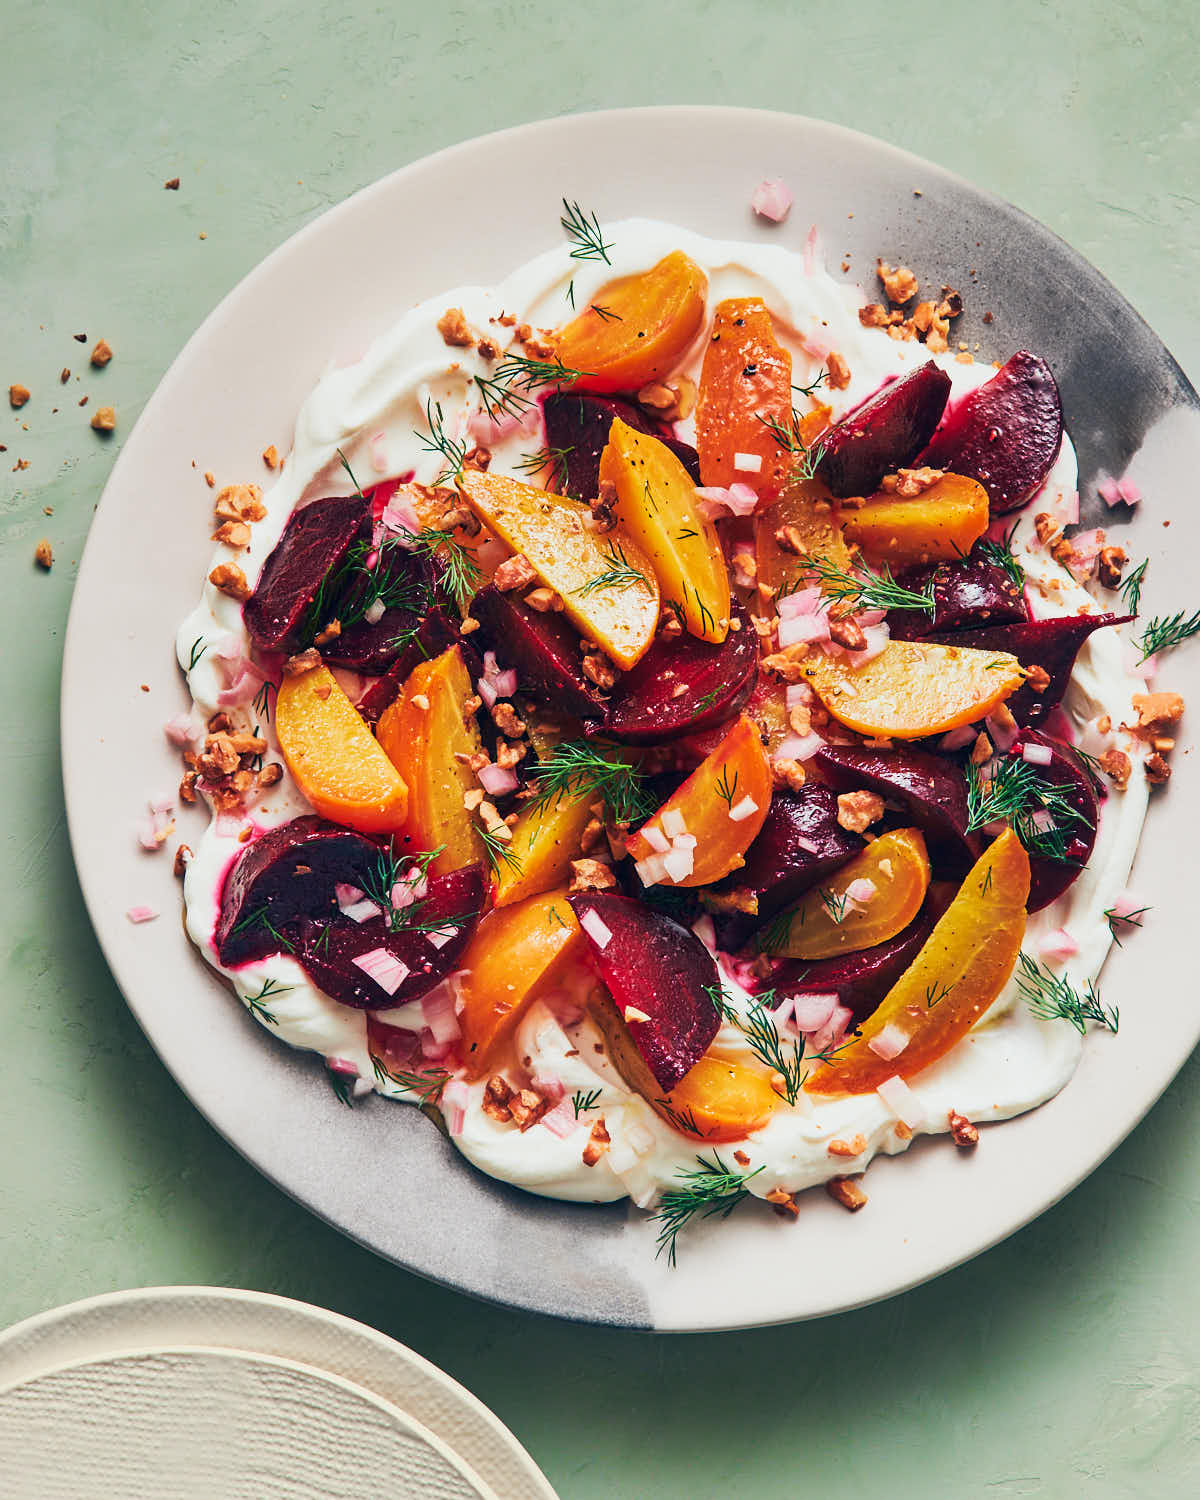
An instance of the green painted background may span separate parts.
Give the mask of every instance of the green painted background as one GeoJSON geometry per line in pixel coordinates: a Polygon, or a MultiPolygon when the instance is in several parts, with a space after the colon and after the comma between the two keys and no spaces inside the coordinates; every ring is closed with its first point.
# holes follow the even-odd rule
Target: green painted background
{"type": "Polygon", "coordinates": [[[0,3],[0,389],[21,380],[36,394],[19,416],[0,404],[0,703],[3,894],[0,938],[0,1325],[61,1302],[115,1287],[193,1281],[263,1288],[321,1303],[377,1325],[441,1364],[485,1399],[529,1446],[564,1496],[783,1497],[1172,1497],[1200,1494],[1199,1260],[1200,1068],[1194,1059],[1151,1117],[1094,1177],[1036,1225],[966,1268],[885,1305],[817,1324],[738,1335],[664,1339],[567,1327],[497,1311],[417,1281],[348,1244],[257,1177],[201,1120],[151,1053],[107,975],[80,904],[67,847],[57,758],[57,677],[74,569],[115,450],[188,333],[263,253],[349,191],[434,148],[502,125],[575,110],[656,102],[711,102],[787,108],[844,122],[936,159],[1039,216],[1101,267],[1162,334],[1194,378],[1200,373],[1200,109],[1196,12],[1189,0],[963,4],[742,0],[452,3],[291,7],[274,0],[0,3]],[[114,344],[112,367],[59,388],[59,369],[86,370],[83,332],[114,344]],[[86,425],[101,396],[120,411],[116,441],[105,444],[86,425]],[[31,551],[44,533],[59,557],[49,578],[34,572],[31,551]]]}

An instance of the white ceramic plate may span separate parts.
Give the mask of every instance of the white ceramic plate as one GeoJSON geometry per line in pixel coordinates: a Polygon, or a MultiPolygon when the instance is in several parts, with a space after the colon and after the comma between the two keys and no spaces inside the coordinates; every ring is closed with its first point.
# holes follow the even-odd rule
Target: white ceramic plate
{"type": "MultiPolygon", "coordinates": [[[[924,282],[962,287],[969,303],[960,334],[1000,359],[1024,344],[1046,356],[1057,374],[1079,456],[1085,518],[1098,472],[1129,473],[1149,498],[1131,529],[1131,550],[1152,559],[1144,609],[1179,608],[1193,593],[1188,560],[1200,538],[1191,493],[1200,460],[1200,414],[1195,393],[1157,338],[1094,269],[1033,220],[925,162],[835,126],[757,111],[681,107],[562,118],[470,142],[405,168],[327,213],[266,259],[214,312],[174,363],[125,446],[95,520],[77,585],[63,669],[63,765],[73,847],[87,904],[111,968],[148,1036],[197,1106],[263,1173],[344,1231],[405,1267],[509,1304],[600,1322],[696,1330],[811,1317],[893,1294],[976,1254],[1040,1213],[1092,1170],[1148,1110],[1198,1040],[1200,1015],[1178,981],[1189,962],[1190,901],[1172,876],[1173,830],[1195,824],[1198,794],[1183,753],[1166,805],[1152,810],[1135,876],[1153,918],[1108,964],[1104,997],[1121,1005],[1121,1035],[1091,1038],[1078,1077],[1052,1104],[994,1130],[969,1160],[937,1140],[870,1169],[870,1208],[851,1218],[820,1193],[806,1196],[799,1226],[754,1213],[692,1231],[675,1272],[654,1261],[652,1232],[620,1207],[599,1209],[542,1201],[478,1176],[417,1112],[376,1099],[350,1113],[331,1095],[314,1060],[288,1052],[245,1015],[187,944],[175,916],[180,898],[167,861],[137,851],[132,828],[148,797],[174,786],[179,768],[160,735],[163,720],[186,703],[171,644],[208,561],[211,496],[200,475],[209,468],[224,482],[261,476],[261,448],[286,441],[301,400],[331,362],[350,360],[412,303],[456,284],[492,281],[554,241],[563,194],[608,219],[647,214],[715,235],[775,239],[798,248],[811,221],[864,273],[879,254],[911,264],[924,282]],[[762,175],[784,176],[800,197],[783,229],[753,221],[748,196],[762,175]],[[133,928],[124,911],[143,902],[163,911],[160,921],[133,928]]],[[[1170,685],[1186,692],[1191,676],[1183,654],[1171,665],[1170,685]]]]}
{"type": "Polygon", "coordinates": [[[67,1367],[109,1360],[118,1354],[162,1352],[180,1348],[227,1349],[294,1362],[344,1380],[401,1411],[447,1446],[478,1481],[506,1500],[555,1500],[554,1491],[524,1449],[491,1411],[453,1379],[409,1349],[369,1327],[319,1307],[267,1294],[221,1288],[180,1287],[140,1289],[103,1295],[40,1314],[0,1334],[0,1394],[67,1367]]]}

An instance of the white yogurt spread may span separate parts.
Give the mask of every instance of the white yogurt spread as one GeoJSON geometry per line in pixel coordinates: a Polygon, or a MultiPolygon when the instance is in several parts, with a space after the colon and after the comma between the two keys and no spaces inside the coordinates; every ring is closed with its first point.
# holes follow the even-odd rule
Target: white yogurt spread
{"type": "MultiPolygon", "coordinates": [[[[862,292],[782,247],[711,240],[665,224],[632,219],[606,227],[612,265],[572,259],[565,245],[537,257],[497,287],[453,289],[412,309],[354,365],[328,372],[303,405],[284,470],[264,498],[268,515],[255,525],[248,553],[219,546],[213,562],[236,561],[253,584],[297,502],[347,491],[338,448],[364,485],[412,471],[423,484],[436,479],[442,458],[422,441],[429,402],[441,402],[449,433],[461,437],[481,402],[471,377],[493,369],[473,348],[448,348],[435,326],[447,307],[461,306],[470,325],[506,337],[501,313],[542,328],[559,325],[572,315],[565,293],[573,281],[575,306],[586,307],[609,279],[642,271],[678,248],[708,271],[710,305],[730,296],[762,296],[792,357],[797,383],[816,375],[828,350],[842,353],[853,375],[847,390],[824,393],[837,418],[891,376],[933,357],[953,381],[952,399],[988,379],[994,367],[937,354],[859,324],[862,292]]],[[[539,1125],[523,1132],[489,1118],[481,1109],[483,1084],[473,1085],[457,1147],[483,1171],[538,1194],[604,1202],[627,1195],[648,1207],[704,1147],[666,1125],[596,1049],[601,1036],[587,1019],[564,1029],[545,1003],[537,1002],[519,1024],[518,1053],[537,1073],[559,1078],[567,1093],[600,1094],[565,1138],[539,1125]],[[582,1162],[582,1146],[603,1113],[612,1147],[592,1168],[582,1162]]],[[[1044,1102],[1064,1086],[1077,1066],[1083,1039],[1068,1022],[1034,1017],[1011,983],[964,1041],[911,1082],[923,1118],[908,1120],[915,1133],[945,1131],[951,1108],[979,1122],[1007,1118],[1044,1102]]],[[[878,1093],[778,1107],[767,1126],[741,1145],[756,1170],[749,1191],[798,1190],[849,1170],[862,1171],[875,1153],[904,1151],[910,1138],[878,1093]],[[850,1163],[827,1152],[830,1139],[863,1134],[867,1149],[850,1163]]],[[[1105,915],[1125,886],[1146,810],[1146,778],[1136,775],[1103,803],[1095,849],[1088,866],[1059,901],[1030,917],[1023,949],[1037,959],[1039,939],[1064,926],[1078,944],[1078,955],[1048,966],[1080,988],[1098,975],[1112,938],[1105,915]]],[[[408,1098],[393,1082],[377,1082],[368,1049],[365,1012],[341,1005],[319,991],[294,959],[279,954],[225,973],[243,1001],[266,994],[252,1009],[268,1029],[292,1045],[345,1061],[382,1093],[408,1098]]],[[[1073,445],[1068,437],[1040,495],[1020,512],[1013,547],[1026,572],[1035,615],[1072,614],[1097,603],[1035,540],[1033,517],[1076,491],[1077,469],[1073,445]]],[[[1144,686],[1129,670],[1120,627],[1099,630],[1082,647],[1063,707],[1077,731],[1107,713],[1116,726],[1132,718],[1131,695],[1144,686]]],[[[201,717],[215,712],[222,681],[215,656],[232,638],[249,653],[239,605],[206,583],[201,601],[179,628],[177,651],[201,717]]],[[[213,818],[186,872],[188,934],[218,970],[213,941],[222,883],[246,820],[213,818]]],[[[272,826],[312,810],[287,774],[248,815],[257,828],[272,826]]],[[[492,443],[492,470],[528,479],[515,465],[544,439],[529,428],[492,443]]],[[[374,1014],[390,1024],[419,1030],[423,1023],[420,1002],[374,1014]]],[[[749,1052],[744,1035],[725,1023],[715,1044],[731,1056],[749,1052]]],[[[727,975],[723,982],[734,1005],[747,1004],[745,992],[727,975]]],[[[273,742],[272,728],[251,710],[237,710],[273,742]]],[[[593,980],[581,971],[563,982],[581,995],[593,980]]],[[[698,378],[702,335],[685,368],[698,378]]]]}

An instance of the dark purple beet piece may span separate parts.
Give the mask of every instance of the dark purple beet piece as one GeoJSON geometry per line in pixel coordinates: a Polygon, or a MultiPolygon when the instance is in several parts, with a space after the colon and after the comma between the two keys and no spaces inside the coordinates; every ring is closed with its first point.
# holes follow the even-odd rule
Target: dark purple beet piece
{"type": "Polygon", "coordinates": [[[813,759],[836,793],[861,789],[875,791],[889,801],[901,803],[906,817],[922,830],[936,850],[948,852],[958,863],[972,862],[979,852],[977,839],[966,834],[969,818],[965,781],[959,764],[946,756],[914,748],[870,749],[853,746],[823,745],[813,759]]]}
{"type": "Polygon", "coordinates": [[[1027,911],[1035,912],[1048,905],[1069,888],[1090,859],[1097,833],[1099,814],[1095,785],[1085,766],[1067,746],[1037,731],[1025,729],[1008,752],[1012,758],[1021,758],[1025,746],[1031,744],[1049,748],[1053,756],[1051,764],[1034,766],[1038,778],[1057,788],[1079,816],[1079,821],[1061,818],[1058,823],[1066,839],[1065,860],[1043,857],[1030,850],[1031,882],[1027,911]]]}
{"type": "Polygon", "coordinates": [[[463,644],[452,620],[440,607],[434,605],[425,616],[415,637],[394,659],[384,674],[368,687],[356,706],[365,720],[374,727],[386,708],[395,700],[410,672],[421,660],[431,660],[455,644],[463,644]]]}
{"type": "Polygon", "coordinates": [[[918,462],[977,480],[988,491],[993,516],[1024,506],[1040,486],[1059,453],[1063,431],[1062,411],[1057,384],[1048,363],[1028,351],[1018,351],[982,386],[952,405],[918,462]]]}
{"type": "Polygon", "coordinates": [[[636,666],[619,678],[609,706],[605,732],[622,741],[634,743],[663,741],[678,735],[700,731],[723,722],[739,710],[752,693],[757,677],[758,639],[742,606],[734,599],[730,616],[740,621],[742,629],[730,631],[724,642],[716,646],[685,633],[673,638],[658,637],[636,666]],[[680,684],[688,690],[676,696],[680,684]]]}
{"type": "Polygon", "coordinates": [[[928,639],[945,644],[1014,654],[1025,669],[1040,665],[1051,680],[1040,694],[1027,684],[1017,689],[1006,702],[1019,724],[1035,725],[1043,721],[1061,700],[1066,690],[1077,654],[1087,637],[1096,629],[1127,622],[1134,617],[1105,613],[1067,616],[947,633],[936,633],[928,639]]]}
{"type": "Polygon", "coordinates": [[[382,675],[413,642],[409,633],[420,625],[420,616],[406,609],[389,609],[376,621],[360,620],[320,647],[321,655],[327,662],[369,675],[382,675]]]}
{"type": "Polygon", "coordinates": [[[254,591],[243,607],[243,618],[253,642],[262,650],[291,651],[306,643],[299,639],[305,619],[326,578],[344,562],[355,543],[369,539],[371,530],[371,502],[360,495],[317,500],[291,514],[281,537],[266,561],[254,591]]]}
{"type": "Polygon", "coordinates": [[[495,653],[501,666],[515,668],[520,689],[586,720],[603,721],[607,706],[605,698],[583,674],[579,634],[559,613],[535,611],[514,596],[489,585],[476,594],[470,610],[481,626],[479,635],[495,653]]]}
{"type": "Polygon", "coordinates": [[[445,875],[429,877],[427,896],[400,915],[409,917],[408,925],[391,932],[381,916],[361,923],[340,916],[327,926],[305,924],[297,954],[299,962],[322,991],[340,1003],[358,1009],[374,1010],[393,1007],[421,997],[454,971],[474,929],[484,903],[485,883],[481,865],[471,865],[445,875]],[[381,987],[354,960],[380,948],[411,971],[392,994],[381,987]],[[455,934],[440,948],[431,943],[426,932],[415,929],[441,923],[455,934]]]}
{"type": "Polygon", "coordinates": [[[951,386],[950,378],[931,360],[904,377],[891,382],[840,420],[820,439],[821,455],[816,472],[836,497],[868,496],[877,489],[884,475],[910,463],[928,442],[942,416],[951,386]]]}
{"type": "Polygon", "coordinates": [[[248,844],[226,875],[221,894],[220,911],[214,941],[221,964],[232,966],[282,950],[278,935],[304,917],[318,920],[337,915],[335,883],[359,884],[375,866],[381,852],[378,845],[362,835],[313,816],[305,816],[274,828],[248,844]]]}
{"type": "Polygon", "coordinates": [[[1015,585],[1005,569],[975,552],[964,558],[909,570],[900,575],[897,581],[913,591],[923,591],[933,576],[936,612],[933,618],[917,610],[894,610],[888,613],[887,621],[892,639],[921,639],[936,631],[954,631],[1028,620],[1028,611],[1023,591],[1015,585]]]}
{"type": "Polygon", "coordinates": [[[694,934],[658,912],[622,895],[588,892],[568,897],[587,938],[590,962],[608,990],[622,1018],[630,1006],[648,1018],[625,1021],[630,1037],[660,1090],[670,1092],[708,1048],[720,1026],[720,1018],[711,994],[721,984],[714,958],[694,934]],[[593,927],[593,917],[603,927],[593,927]]]}
{"type": "Polygon", "coordinates": [[[549,394],[543,403],[547,449],[565,452],[559,474],[565,468],[565,493],[585,501],[598,495],[600,461],[614,418],[619,418],[636,431],[656,436],[679,458],[696,484],[700,484],[698,455],[693,447],[661,432],[635,403],[613,397],[559,391],[549,394]]]}
{"type": "Polygon", "coordinates": [[[797,994],[837,994],[839,1003],[852,1011],[854,1024],[866,1020],[915,958],[931,932],[940,913],[939,905],[928,902],[909,926],[891,939],[874,947],[814,961],[785,959],[766,983],[775,991],[776,999],[781,1001],[797,994]]]}
{"type": "Polygon", "coordinates": [[[745,866],[718,884],[718,891],[748,890],[758,897],[758,916],[734,912],[715,917],[719,947],[731,951],[741,947],[754,930],[782,908],[799,899],[805,892],[853,858],[863,848],[863,839],[838,825],[836,794],[827,787],[810,780],[796,792],[776,790],[763,826],[747,851],[745,866]]]}

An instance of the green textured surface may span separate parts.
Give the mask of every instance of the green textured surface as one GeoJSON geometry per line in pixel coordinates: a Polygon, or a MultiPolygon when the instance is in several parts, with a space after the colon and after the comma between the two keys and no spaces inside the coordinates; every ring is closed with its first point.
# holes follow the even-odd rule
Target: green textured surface
{"type": "Polygon", "coordinates": [[[602,1495],[984,1497],[1179,1497],[1200,1491],[1197,1262],[1200,1117],[1195,1059],[1134,1137],[1060,1207],[977,1262],[887,1304],[817,1324],[736,1335],[668,1339],[562,1326],[493,1309],[419,1282],[350,1245],[266,1184],[202,1121],[152,1054],[107,974],[82,909],[68,850],[58,768],[57,677],[73,577],[94,506],[121,440],[187,335],[239,277],[296,228],[355,188],[432,149],[496,127],[573,110],[657,102],[755,104],[822,116],[895,141],[1022,205],[1094,260],[1160,332],[1194,379],[1200,369],[1200,334],[1190,305],[1200,278],[1200,110],[1193,6],[1133,0],[969,7],[705,0],[584,7],[531,1],[437,7],[352,3],[305,19],[269,0],[35,5],[0,3],[0,390],[19,380],[35,393],[21,414],[0,407],[0,569],[4,892],[0,983],[0,1325],[65,1301],[121,1286],[197,1282],[262,1288],[317,1302],[377,1325],[443,1366],[488,1402],[528,1446],[567,1500],[602,1495]],[[86,421],[101,399],[120,414],[115,441],[99,440],[86,421]],[[117,352],[107,372],[89,371],[86,351],[103,335],[117,352]],[[47,535],[58,559],[48,578],[32,567],[33,544],[47,535]]]}

